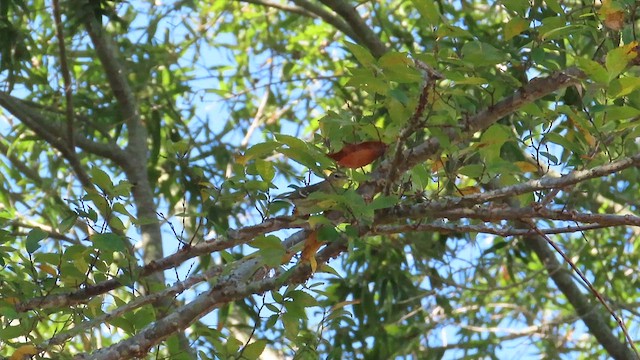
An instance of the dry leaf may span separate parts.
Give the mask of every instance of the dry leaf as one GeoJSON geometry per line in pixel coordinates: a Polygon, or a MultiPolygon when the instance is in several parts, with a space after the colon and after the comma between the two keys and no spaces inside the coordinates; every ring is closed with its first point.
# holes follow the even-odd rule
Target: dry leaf
{"type": "Polygon", "coordinates": [[[12,360],[20,360],[29,359],[34,355],[38,353],[38,351],[36,347],[32,345],[23,345],[17,349],[16,350],[11,356],[9,359],[12,360]]]}
{"type": "Polygon", "coordinates": [[[317,236],[318,230],[313,230],[309,235],[305,241],[303,249],[301,255],[300,263],[306,262],[310,262],[312,272],[315,273],[317,267],[317,263],[315,257],[315,255],[318,250],[324,243],[318,241],[317,236]]]}
{"type": "Polygon", "coordinates": [[[341,151],[326,155],[337,162],[341,166],[349,168],[358,168],[369,164],[383,155],[388,145],[379,141],[367,141],[353,144],[347,142],[341,151]]]}

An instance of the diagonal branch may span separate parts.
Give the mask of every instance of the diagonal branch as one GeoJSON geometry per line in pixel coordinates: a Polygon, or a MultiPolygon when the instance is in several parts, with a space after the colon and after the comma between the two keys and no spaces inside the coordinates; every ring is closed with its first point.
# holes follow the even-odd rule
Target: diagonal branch
{"type": "Polygon", "coordinates": [[[368,25],[362,19],[355,8],[349,3],[342,0],[321,0],[322,3],[330,8],[343,18],[353,31],[361,43],[370,50],[374,57],[379,58],[387,52],[387,48],[384,44],[368,25]]]}
{"type": "Polygon", "coordinates": [[[265,0],[235,0],[239,2],[244,2],[252,4],[276,9],[312,18],[316,18],[316,14],[313,13],[302,7],[286,5],[281,3],[273,2],[265,0]]]}
{"type": "MultiPolygon", "coordinates": [[[[70,154],[62,126],[57,124],[55,120],[44,116],[40,111],[34,109],[25,102],[4,92],[0,92],[0,105],[13,115],[36,134],[63,154],[70,154]]],[[[82,149],[90,153],[107,158],[117,163],[119,163],[127,158],[125,153],[114,144],[107,144],[95,142],[87,139],[76,132],[74,136],[74,143],[82,149]]],[[[78,164],[80,172],[84,173],[84,169],[78,164]]]]}
{"type": "MultiPolygon", "coordinates": [[[[470,137],[476,132],[487,128],[502,118],[515,112],[522,107],[552,93],[580,82],[586,75],[577,68],[573,67],[563,71],[555,72],[547,77],[534,79],[519,89],[519,91],[471,117],[464,120],[462,132],[451,130],[443,129],[451,143],[458,143],[470,137]]],[[[432,158],[440,152],[440,141],[435,137],[431,137],[423,143],[406,151],[393,176],[389,176],[390,172],[397,161],[386,160],[372,173],[371,180],[360,186],[358,192],[366,198],[370,198],[389,182],[395,182],[399,176],[416,165],[432,158]]]]}
{"type": "MultiPolygon", "coordinates": [[[[301,224],[293,217],[283,217],[266,220],[260,224],[229,231],[226,237],[220,237],[214,240],[203,242],[157,260],[149,262],[134,272],[141,278],[178,266],[188,260],[200,256],[230,248],[250,241],[257,236],[286,228],[308,226],[308,224],[301,224]]],[[[81,303],[85,303],[95,296],[104,294],[128,282],[119,278],[113,278],[93,285],[89,285],[81,289],[68,293],[51,294],[47,296],[34,298],[16,305],[16,310],[22,312],[37,309],[68,307],[81,303]]],[[[289,241],[284,242],[285,248],[289,248],[299,241],[296,236],[291,236],[289,241]]]]}
{"type": "Polygon", "coordinates": [[[82,185],[87,188],[92,188],[92,183],[89,177],[80,163],[74,152],[70,146],[67,138],[59,129],[51,125],[51,122],[47,122],[39,113],[35,112],[12,97],[4,92],[0,92],[0,105],[12,114],[44,140],[60,152],[73,169],[82,185]]]}
{"type": "Polygon", "coordinates": [[[326,10],[321,6],[319,6],[307,0],[291,0],[300,7],[319,17],[327,23],[331,25],[344,34],[352,39],[357,42],[361,42],[361,40],[357,34],[353,30],[350,25],[340,18],[334,14],[326,10]]]}
{"type": "Polygon", "coordinates": [[[631,350],[614,335],[609,325],[599,309],[597,304],[589,300],[575,282],[570,271],[563,267],[559,260],[557,259],[556,254],[549,246],[542,236],[538,235],[533,235],[526,238],[525,244],[534,251],[547,270],[550,276],[558,288],[566,297],[588,328],[590,332],[614,359],[630,359],[637,360],[638,358],[635,353],[631,350]]]}
{"type": "Polygon", "coordinates": [[[41,351],[45,351],[55,345],[61,345],[73,337],[86,332],[107,322],[122,316],[128,312],[154,302],[166,297],[174,297],[197,284],[209,280],[221,274],[223,269],[221,266],[214,266],[201,274],[196,274],[189,277],[183,281],[180,281],[165,289],[159,292],[139,297],[123,305],[112,311],[107,312],[90,320],[79,323],[71,329],[56,335],[50,339],[38,345],[38,347],[41,351]]]}

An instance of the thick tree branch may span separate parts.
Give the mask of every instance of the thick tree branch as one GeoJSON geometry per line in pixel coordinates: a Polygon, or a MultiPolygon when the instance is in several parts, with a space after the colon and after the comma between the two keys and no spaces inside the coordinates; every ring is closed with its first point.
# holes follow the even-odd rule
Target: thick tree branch
{"type": "Polygon", "coordinates": [[[276,9],[312,18],[316,18],[316,14],[309,11],[302,7],[294,6],[288,6],[290,5],[264,0],[235,0],[239,2],[244,2],[248,3],[276,9]]]}
{"type": "Polygon", "coordinates": [[[379,58],[387,52],[387,48],[384,44],[368,25],[362,19],[355,8],[348,2],[341,0],[321,0],[322,3],[330,8],[342,17],[351,28],[362,44],[369,49],[374,57],[379,58]]]}
{"type": "Polygon", "coordinates": [[[13,97],[3,92],[0,92],[0,105],[8,111],[44,140],[60,152],[73,169],[78,179],[85,188],[92,188],[92,182],[77,158],[74,151],[70,148],[68,140],[58,128],[51,125],[51,121],[47,121],[38,113],[29,108],[13,97]]]}
{"type": "Polygon", "coordinates": [[[309,1],[305,0],[291,0],[301,8],[305,9],[321,18],[322,20],[331,25],[344,34],[352,39],[357,42],[361,42],[362,41],[349,25],[349,24],[334,14],[330,12],[325,10],[322,6],[319,6],[309,1]]]}
{"type": "Polygon", "coordinates": [[[133,310],[158,301],[163,298],[174,297],[199,283],[209,280],[222,273],[224,267],[218,266],[214,266],[203,273],[193,275],[182,281],[180,281],[169,287],[159,292],[139,297],[128,303],[112,311],[108,312],[84,322],[78,323],[71,330],[61,333],[37,346],[40,351],[48,350],[55,345],[61,345],[73,337],[90,330],[92,328],[98,327],[133,310]]]}
{"type": "MultiPolygon", "coordinates": [[[[523,106],[564,88],[579,83],[586,75],[577,68],[570,68],[564,71],[556,72],[547,77],[534,79],[524,86],[513,95],[502,100],[494,105],[463,121],[463,131],[445,130],[450,142],[455,144],[469,138],[476,132],[487,128],[502,118],[515,112],[523,106]]],[[[399,162],[397,170],[390,175],[397,161],[388,159],[382,162],[372,174],[370,181],[361,185],[358,191],[366,198],[370,198],[389,182],[395,182],[399,176],[416,165],[432,158],[439,154],[441,148],[439,140],[435,137],[431,137],[422,144],[407,150],[403,155],[403,161],[399,162]]]]}
{"type": "MultiPolygon", "coordinates": [[[[192,301],[179,307],[164,317],[150,324],[131,338],[122,341],[107,348],[101,349],[90,355],[80,355],[75,359],[108,360],[115,360],[145,356],[149,349],[174,333],[185,329],[193,322],[207,314],[215,308],[227,303],[244,298],[252,294],[259,293],[275,289],[287,284],[292,274],[286,273],[273,278],[269,278],[253,282],[249,282],[256,268],[260,263],[255,257],[244,262],[232,273],[219,279],[211,289],[199,295],[192,301]]],[[[304,267],[298,267],[292,273],[296,273],[305,271],[304,267]]]]}
{"type": "MultiPolygon", "coordinates": [[[[127,81],[127,72],[120,62],[116,48],[111,38],[107,36],[94,17],[87,15],[85,23],[88,32],[104,70],[111,89],[118,103],[119,108],[127,125],[128,141],[126,149],[127,159],[119,164],[124,169],[128,179],[133,185],[133,196],[137,211],[137,218],[143,222],[141,226],[142,247],[144,248],[143,258],[146,263],[162,258],[163,254],[160,226],[157,218],[153,192],[149,183],[147,171],[148,148],[147,143],[147,130],[141,119],[138,105],[133,92],[127,81]]],[[[157,272],[154,279],[159,282],[165,282],[162,273],[157,272]]]]}
{"type": "Polygon", "coordinates": [[[636,354],[632,351],[614,335],[609,324],[605,320],[597,302],[589,300],[586,295],[582,292],[575,282],[570,271],[565,268],[557,259],[556,254],[542,237],[533,235],[525,238],[525,244],[535,252],[540,260],[544,265],[552,279],[558,288],[565,296],[575,309],[578,314],[598,341],[614,359],[637,360],[636,354]]]}
{"type": "MultiPolygon", "coordinates": [[[[488,208],[478,211],[473,210],[474,205],[540,190],[563,188],[593,178],[605,176],[640,164],[640,153],[634,156],[586,170],[575,171],[562,177],[548,176],[511,186],[458,198],[449,198],[411,206],[398,206],[389,211],[382,211],[375,221],[379,223],[388,223],[394,219],[421,218],[430,215],[437,219],[447,216],[454,218],[504,218],[515,219],[526,216],[537,218],[545,217],[560,220],[605,223],[611,225],[640,225],[640,219],[627,215],[622,216],[610,215],[585,215],[572,212],[553,212],[544,208],[514,209],[488,208]]],[[[229,248],[249,241],[258,235],[286,228],[291,228],[296,218],[281,217],[267,220],[260,224],[231,231],[226,238],[222,237],[213,241],[208,241],[183,250],[159,260],[149,262],[140,272],[141,277],[176,266],[191,258],[229,248]]],[[[118,279],[112,279],[70,294],[59,294],[44,298],[33,299],[17,306],[19,312],[35,308],[41,308],[67,306],[87,301],[92,296],[104,293],[121,285],[118,279]]]]}
{"type": "MultiPolygon", "coordinates": [[[[308,227],[308,224],[299,222],[295,217],[281,217],[280,218],[268,219],[260,224],[229,231],[227,236],[203,242],[181,250],[164,258],[149,262],[135,272],[141,278],[178,266],[190,259],[226,249],[242,244],[247,243],[257,236],[286,228],[308,227]]],[[[113,278],[94,285],[89,285],[72,293],[52,294],[47,296],[30,299],[30,300],[16,305],[17,311],[22,312],[37,309],[68,307],[89,301],[92,297],[103,294],[127,283],[127,279],[113,278]]],[[[293,236],[283,243],[286,249],[291,247],[300,241],[299,237],[293,236]]]]}
{"type": "MultiPolygon", "coordinates": [[[[65,133],[62,126],[54,119],[46,117],[25,102],[4,92],[0,92],[0,105],[8,111],[45,141],[50,144],[55,148],[62,152],[58,147],[67,148],[65,133]]],[[[74,143],[79,147],[85,151],[112,160],[117,164],[126,160],[127,156],[120,148],[113,144],[107,144],[95,142],[87,139],[76,132],[75,134],[74,143]]]]}

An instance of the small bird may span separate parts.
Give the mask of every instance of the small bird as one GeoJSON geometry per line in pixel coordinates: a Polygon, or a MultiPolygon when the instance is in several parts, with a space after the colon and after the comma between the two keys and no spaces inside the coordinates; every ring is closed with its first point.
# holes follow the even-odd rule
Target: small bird
{"type": "Polygon", "coordinates": [[[321,211],[322,209],[322,198],[321,193],[334,193],[339,189],[347,182],[348,178],[344,173],[337,171],[329,175],[325,180],[318,183],[303,187],[298,187],[293,191],[276,196],[276,200],[282,200],[287,201],[294,205],[294,214],[299,215],[306,215],[321,211]]]}

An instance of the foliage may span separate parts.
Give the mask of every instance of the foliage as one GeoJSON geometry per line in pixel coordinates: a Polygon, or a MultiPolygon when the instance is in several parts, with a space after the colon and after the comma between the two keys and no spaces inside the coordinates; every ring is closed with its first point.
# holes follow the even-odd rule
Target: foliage
{"type": "MultiPolygon", "coordinates": [[[[638,332],[637,215],[640,115],[638,4],[634,0],[576,1],[428,1],[349,2],[345,0],[241,1],[206,1],[4,0],[0,2],[0,106],[2,110],[0,180],[0,356],[69,359],[169,358],[173,359],[342,358],[510,358],[518,356],[636,359],[633,337],[638,332]],[[358,144],[377,145],[362,152],[374,159],[386,148],[385,154],[371,165],[347,170],[350,187],[310,197],[318,200],[315,215],[291,214],[291,207],[276,198],[290,184],[306,186],[337,166],[328,156],[358,144]]],[[[371,161],[350,158],[341,164],[352,167],[371,161]]]]}

